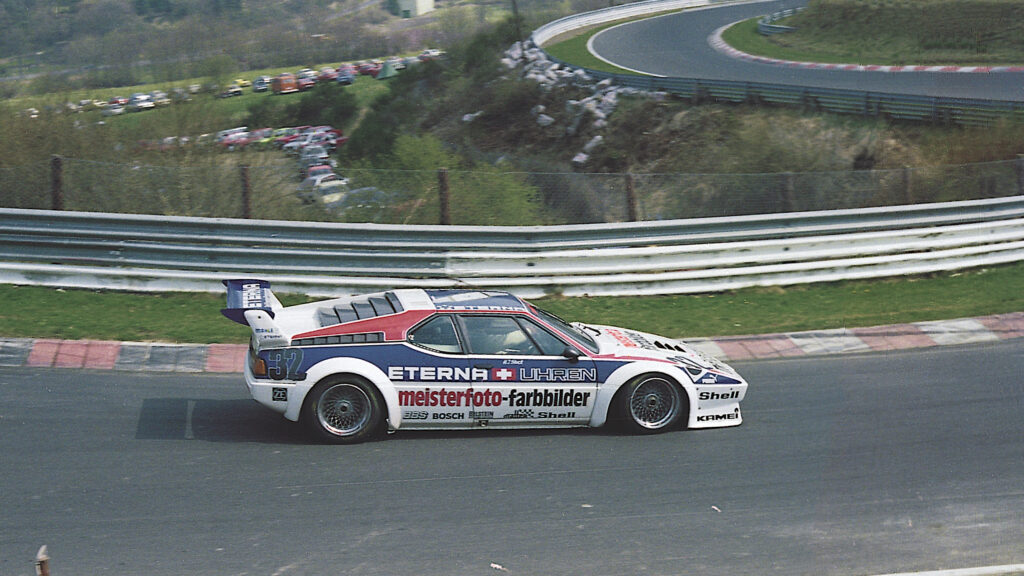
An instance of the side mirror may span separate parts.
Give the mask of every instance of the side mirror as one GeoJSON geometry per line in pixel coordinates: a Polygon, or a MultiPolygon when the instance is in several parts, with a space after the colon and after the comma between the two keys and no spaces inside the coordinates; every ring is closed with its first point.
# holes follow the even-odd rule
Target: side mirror
{"type": "Polygon", "coordinates": [[[566,346],[562,352],[562,356],[574,363],[577,362],[582,355],[578,350],[570,346],[566,346]]]}

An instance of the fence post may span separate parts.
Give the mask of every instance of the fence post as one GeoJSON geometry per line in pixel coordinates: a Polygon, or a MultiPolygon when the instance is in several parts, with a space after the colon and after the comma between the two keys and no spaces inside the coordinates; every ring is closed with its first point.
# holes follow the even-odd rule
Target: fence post
{"type": "Polygon", "coordinates": [[[634,184],[634,176],[630,173],[625,173],[625,185],[627,208],[627,213],[628,221],[634,222],[639,221],[637,201],[634,184]]]}
{"type": "Polygon", "coordinates": [[[242,198],[242,217],[245,219],[252,219],[250,186],[249,169],[249,165],[241,165],[240,168],[241,186],[242,198]]]}
{"type": "Polygon", "coordinates": [[[440,212],[439,216],[441,225],[451,225],[450,202],[449,178],[447,168],[440,168],[438,171],[438,178],[439,198],[440,212]]]}
{"type": "Polygon", "coordinates": [[[63,210],[64,206],[63,199],[63,179],[62,158],[56,154],[51,157],[51,210],[63,210]]]}

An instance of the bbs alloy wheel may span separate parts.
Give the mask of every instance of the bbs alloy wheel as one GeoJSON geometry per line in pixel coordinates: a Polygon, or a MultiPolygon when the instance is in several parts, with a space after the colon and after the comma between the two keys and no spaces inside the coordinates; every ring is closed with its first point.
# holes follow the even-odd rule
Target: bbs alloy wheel
{"type": "Polygon", "coordinates": [[[354,443],[363,441],[376,435],[381,431],[384,421],[384,405],[375,388],[363,382],[355,380],[338,380],[320,383],[311,391],[306,416],[308,422],[315,434],[322,439],[337,443],[354,443]]]}
{"type": "Polygon", "coordinates": [[[678,385],[670,379],[655,375],[647,375],[637,378],[628,384],[622,399],[619,417],[628,430],[638,433],[653,433],[665,431],[677,425],[687,408],[684,404],[684,395],[678,385]]]}

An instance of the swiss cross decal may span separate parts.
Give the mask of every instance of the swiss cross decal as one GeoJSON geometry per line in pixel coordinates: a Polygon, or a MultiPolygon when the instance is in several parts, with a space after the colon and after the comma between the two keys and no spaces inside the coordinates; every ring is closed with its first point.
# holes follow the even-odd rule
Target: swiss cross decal
{"type": "Polygon", "coordinates": [[[491,381],[511,381],[516,380],[516,374],[515,370],[508,368],[493,368],[491,371],[491,381]]]}

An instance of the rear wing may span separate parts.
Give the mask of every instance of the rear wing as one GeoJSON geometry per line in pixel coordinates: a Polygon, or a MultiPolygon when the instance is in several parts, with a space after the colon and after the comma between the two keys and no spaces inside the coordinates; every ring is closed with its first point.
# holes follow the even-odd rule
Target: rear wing
{"type": "Polygon", "coordinates": [[[288,346],[289,338],[284,335],[274,316],[283,310],[283,306],[270,290],[270,283],[264,280],[248,279],[224,280],[227,291],[227,307],[222,310],[222,314],[233,321],[250,327],[253,335],[252,343],[257,350],[268,347],[288,346]]]}
{"type": "Polygon", "coordinates": [[[223,281],[227,291],[227,306],[221,311],[224,316],[237,323],[249,326],[250,324],[245,312],[254,310],[266,312],[271,320],[283,306],[272,293],[269,281],[253,279],[232,279],[223,281]]]}

